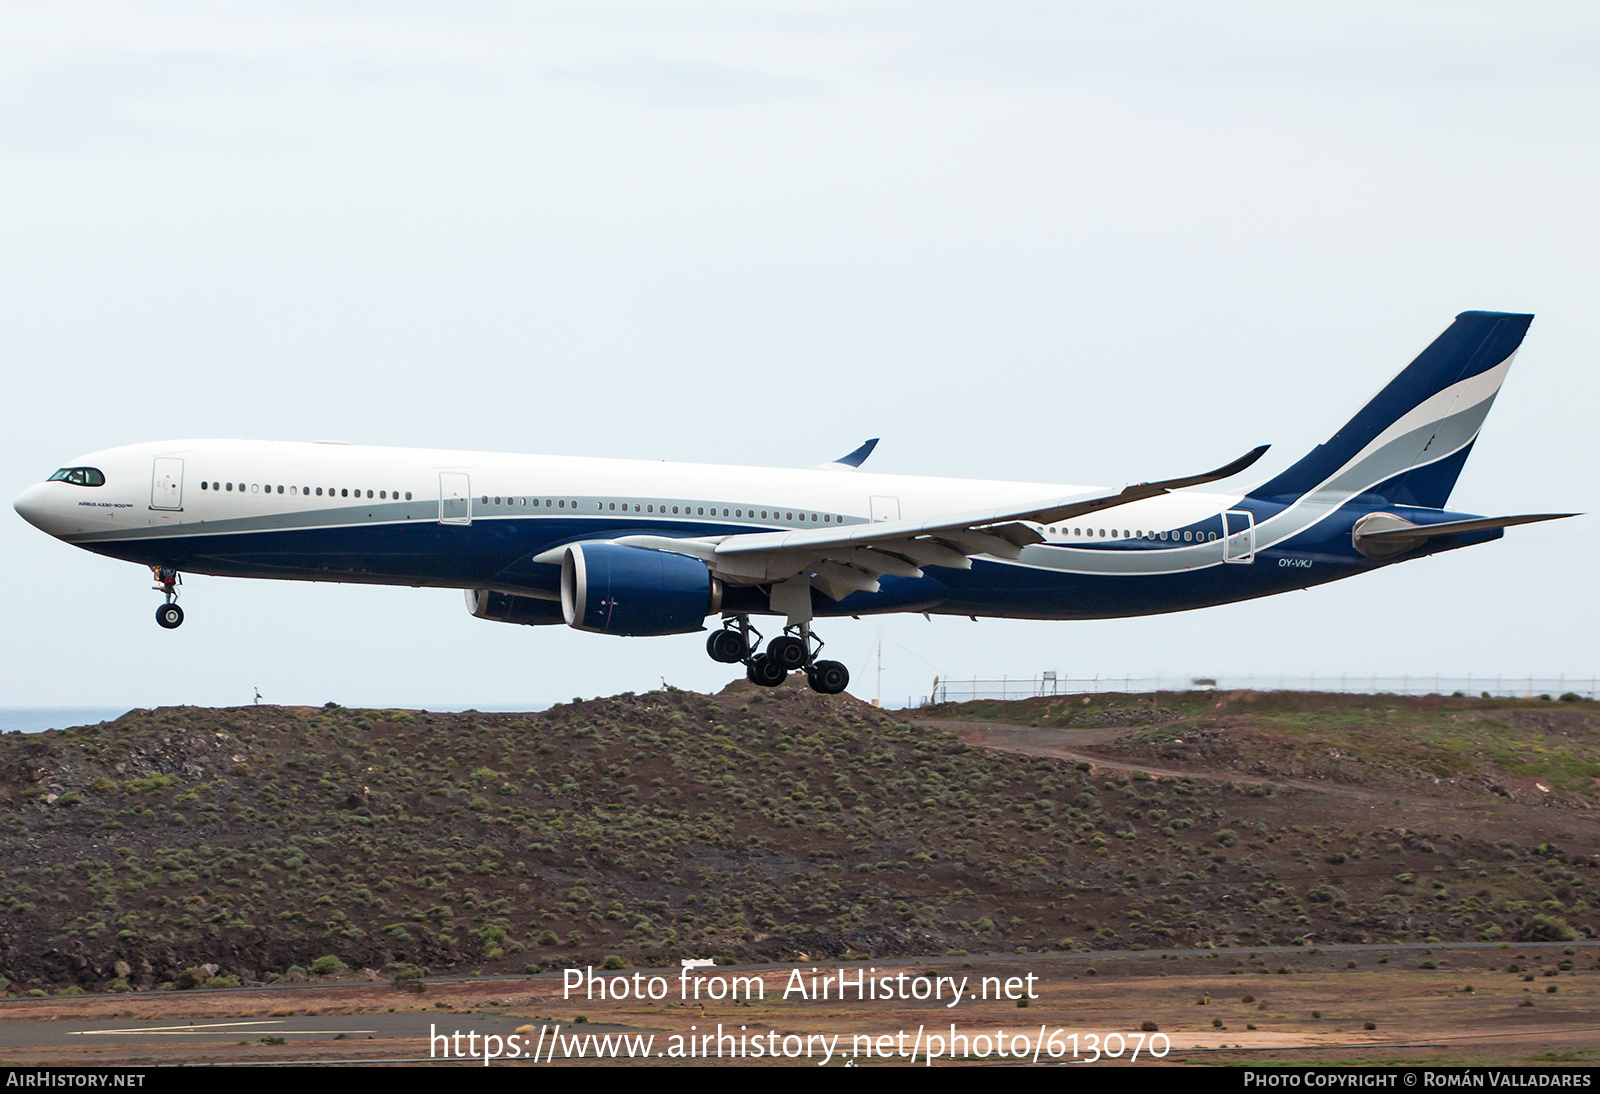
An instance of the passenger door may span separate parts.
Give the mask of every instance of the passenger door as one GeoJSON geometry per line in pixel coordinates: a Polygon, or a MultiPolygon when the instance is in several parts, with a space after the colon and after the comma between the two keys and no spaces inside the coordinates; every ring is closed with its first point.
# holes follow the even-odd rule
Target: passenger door
{"type": "Polygon", "coordinates": [[[439,474],[440,490],[439,515],[438,520],[440,524],[467,525],[471,524],[471,506],[470,479],[468,473],[442,472],[439,474]]]}
{"type": "Polygon", "coordinates": [[[1250,511],[1227,511],[1224,515],[1224,561],[1228,563],[1248,564],[1253,563],[1256,549],[1253,515],[1250,511]]]}
{"type": "Polygon", "coordinates": [[[166,457],[156,457],[154,461],[150,508],[156,510],[182,511],[183,462],[182,458],[166,457]]]}

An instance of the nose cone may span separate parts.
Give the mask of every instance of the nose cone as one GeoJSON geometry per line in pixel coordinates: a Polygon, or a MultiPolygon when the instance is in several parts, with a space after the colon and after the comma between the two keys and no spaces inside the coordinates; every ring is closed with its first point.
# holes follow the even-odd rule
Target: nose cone
{"type": "Polygon", "coordinates": [[[47,483],[36,483],[21,494],[14,500],[13,507],[17,513],[34,526],[47,531],[46,525],[48,513],[45,497],[47,493],[47,483]]]}

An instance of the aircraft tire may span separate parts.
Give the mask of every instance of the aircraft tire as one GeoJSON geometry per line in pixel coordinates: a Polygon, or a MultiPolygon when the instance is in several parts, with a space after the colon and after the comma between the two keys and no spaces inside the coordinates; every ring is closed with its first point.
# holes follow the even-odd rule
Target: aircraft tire
{"type": "Polygon", "coordinates": [[[840,662],[825,660],[816,662],[808,674],[808,682],[813,690],[823,694],[831,695],[843,692],[849,684],[849,674],[847,668],[840,662]]]}
{"type": "Polygon", "coordinates": [[[743,661],[748,651],[743,640],[737,631],[721,629],[712,632],[708,637],[706,645],[708,654],[712,659],[721,663],[732,664],[743,661]]]}
{"type": "Polygon", "coordinates": [[[156,611],[156,620],[163,629],[175,629],[182,624],[184,617],[182,609],[176,604],[161,604],[156,611]]]}
{"type": "Polygon", "coordinates": [[[764,687],[775,687],[780,685],[786,680],[788,673],[785,669],[766,654],[757,654],[749,663],[747,669],[747,677],[751,682],[764,687]]]}
{"type": "Polygon", "coordinates": [[[805,641],[794,636],[786,635],[775,638],[768,644],[766,655],[786,672],[798,669],[804,666],[808,658],[808,650],[805,641]]]}

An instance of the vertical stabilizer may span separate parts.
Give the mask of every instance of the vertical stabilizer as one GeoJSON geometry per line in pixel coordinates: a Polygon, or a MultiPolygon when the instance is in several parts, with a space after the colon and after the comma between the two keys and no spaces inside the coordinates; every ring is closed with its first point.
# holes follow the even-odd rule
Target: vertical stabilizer
{"type": "Polygon", "coordinates": [[[1251,497],[1280,500],[1317,492],[1347,498],[1362,494],[1375,495],[1393,504],[1443,508],[1533,316],[1528,314],[1470,311],[1464,313],[1329,439],[1279,475],[1249,493],[1251,497]]]}

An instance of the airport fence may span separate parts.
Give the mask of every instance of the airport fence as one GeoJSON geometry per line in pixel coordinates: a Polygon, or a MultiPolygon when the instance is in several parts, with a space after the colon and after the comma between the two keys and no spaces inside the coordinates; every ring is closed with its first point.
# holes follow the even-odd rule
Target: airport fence
{"type": "Polygon", "coordinates": [[[1481,675],[1450,677],[1440,675],[1390,676],[1349,674],[1177,676],[1098,675],[1079,677],[1047,672],[1029,677],[978,678],[936,677],[924,704],[986,700],[1011,700],[1054,695],[1081,695],[1105,692],[1136,693],[1205,690],[1301,691],[1360,694],[1449,695],[1526,698],[1531,697],[1600,699],[1600,678],[1481,675]]]}

